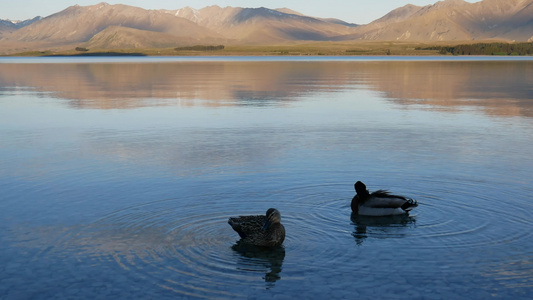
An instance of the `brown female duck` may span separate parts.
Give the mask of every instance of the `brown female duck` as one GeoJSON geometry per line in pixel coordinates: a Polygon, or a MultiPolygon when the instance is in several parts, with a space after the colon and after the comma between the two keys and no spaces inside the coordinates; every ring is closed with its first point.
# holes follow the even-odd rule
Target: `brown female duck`
{"type": "Polygon", "coordinates": [[[261,247],[273,247],[281,245],[285,238],[285,227],[280,223],[281,219],[281,215],[279,211],[273,207],[267,210],[265,215],[242,216],[229,218],[228,222],[234,230],[238,233],[242,240],[244,242],[261,247]]]}

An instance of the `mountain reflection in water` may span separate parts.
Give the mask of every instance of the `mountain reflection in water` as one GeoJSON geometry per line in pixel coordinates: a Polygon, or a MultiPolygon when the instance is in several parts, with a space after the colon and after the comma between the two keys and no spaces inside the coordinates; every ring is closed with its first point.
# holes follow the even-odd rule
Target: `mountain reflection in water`
{"type": "Polygon", "coordinates": [[[467,107],[477,108],[490,115],[509,116],[533,116],[533,89],[528,74],[532,72],[533,64],[516,61],[342,61],[315,62],[303,61],[247,61],[163,62],[157,63],[76,63],[54,64],[0,64],[0,84],[4,89],[0,94],[14,93],[18,88],[27,87],[39,93],[49,94],[54,97],[69,100],[69,105],[76,108],[105,109],[121,109],[161,105],[197,106],[280,105],[287,101],[295,101],[305,95],[336,91],[354,85],[364,89],[379,92],[392,102],[405,107],[435,108],[445,110],[455,110],[467,107]]]}

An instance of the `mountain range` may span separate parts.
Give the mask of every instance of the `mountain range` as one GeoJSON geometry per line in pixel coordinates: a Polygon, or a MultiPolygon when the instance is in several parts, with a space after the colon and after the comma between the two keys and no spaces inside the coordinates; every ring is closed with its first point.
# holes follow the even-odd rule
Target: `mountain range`
{"type": "Polygon", "coordinates": [[[315,41],[355,41],[464,42],[493,40],[504,41],[533,41],[533,0],[487,0],[471,3],[460,0],[446,0],[425,6],[408,5],[395,9],[381,18],[364,25],[351,24],[340,20],[307,16],[287,8],[276,9],[209,6],[198,10],[188,7],[176,10],[148,10],[126,5],[102,3],[90,6],[72,6],[44,18],[38,17],[18,23],[0,19],[0,54],[40,49],[64,49],[75,47],[84,47],[94,49],[154,48],[176,47],[199,44],[250,45],[267,45],[315,41]]]}

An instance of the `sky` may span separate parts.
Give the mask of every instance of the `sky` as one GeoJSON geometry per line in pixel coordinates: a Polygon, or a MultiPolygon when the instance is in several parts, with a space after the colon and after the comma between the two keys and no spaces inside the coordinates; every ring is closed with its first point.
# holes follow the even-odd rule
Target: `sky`
{"type": "MultiPolygon", "coordinates": [[[[325,0],[316,1],[312,0],[117,0],[33,0],[0,0],[0,19],[19,20],[25,20],[38,16],[45,17],[77,4],[83,6],[92,5],[104,2],[111,4],[123,4],[140,7],[147,9],[178,9],[188,6],[198,9],[211,5],[239,7],[265,7],[273,9],[286,7],[309,16],[325,18],[337,18],[351,23],[366,24],[381,17],[396,8],[409,4],[423,6],[437,2],[438,0],[325,0]]],[[[481,0],[467,0],[467,2],[477,2],[481,0]]]]}

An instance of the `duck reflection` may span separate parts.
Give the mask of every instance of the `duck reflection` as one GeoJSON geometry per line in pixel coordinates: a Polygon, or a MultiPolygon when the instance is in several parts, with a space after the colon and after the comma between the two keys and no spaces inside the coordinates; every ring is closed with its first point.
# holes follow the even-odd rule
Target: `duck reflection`
{"type": "Polygon", "coordinates": [[[271,248],[267,248],[254,246],[240,240],[231,247],[234,251],[240,254],[242,259],[239,263],[241,269],[250,270],[258,267],[262,268],[266,268],[270,270],[265,274],[264,281],[271,284],[268,286],[273,286],[274,283],[281,278],[280,274],[282,270],[282,266],[285,255],[285,249],[283,246],[279,246],[271,248]]]}
{"type": "Polygon", "coordinates": [[[352,235],[355,239],[357,245],[361,246],[366,238],[389,238],[394,237],[399,238],[406,237],[405,228],[416,226],[416,218],[413,216],[405,215],[383,216],[378,217],[372,216],[363,216],[353,213],[352,212],[351,217],[352,224],[356,227],[352,235]]]}

